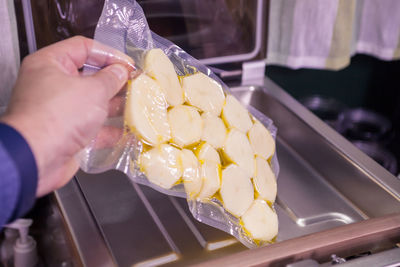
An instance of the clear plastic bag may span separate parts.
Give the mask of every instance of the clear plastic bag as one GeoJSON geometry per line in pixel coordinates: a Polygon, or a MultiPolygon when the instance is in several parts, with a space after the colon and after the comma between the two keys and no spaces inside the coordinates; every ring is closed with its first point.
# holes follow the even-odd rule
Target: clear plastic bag
{"type": "MultiPolygon", "coordinates": [[[[150,182],[136,164],[145,144],[131,131],[127,130],[121,110],[124,110],[125,101],[116,101],[115,111],[110,113],[119,115],[108,118],[105,126],[108,137],[104,139],[101,133],[93,140],[91,144],[82,151],[79,156],[81,167],[85,172],[96,173],[112,169],[116,169],[122,171],[134,182],[149,186],[162,193],[174,196],[187,198],[190,211],[195,219],[233,235],[245,245],[250,248],[256,247],[271,242],[258,242],[254,240],[247,234],[238,218],[226,211],[218,198],[213,198],[208,201],[201,201],[187,197],[182,183],[175,185],[169,190],[150,182]]],[[[143,69],[145,51],[155,48],[160,48],[166,54],[173,64],[176,72],[180,77],[200,72],[217,81],[222,87],[225,93],[229,95],[229,88],[208,68],[192,57],[176,45],[152,32],[149,28],[143,11],[135,0],[106,0],[96,29],[95,40],[124,52],[133,58],[138,69],[143,69]]],[[[248,107],[250,113],[266,127],[275,140],[277,131],[272,121],[263,114],[252,107],[248,107]]],[[[269,162],[276,178],[279,172],[279,165],[275,152],[269,162]]],[[[97,70],[86,66],[84,71],[88,72],[97,70]]],[[[124,99],[124,91],[117,97],[124,99]]]]}

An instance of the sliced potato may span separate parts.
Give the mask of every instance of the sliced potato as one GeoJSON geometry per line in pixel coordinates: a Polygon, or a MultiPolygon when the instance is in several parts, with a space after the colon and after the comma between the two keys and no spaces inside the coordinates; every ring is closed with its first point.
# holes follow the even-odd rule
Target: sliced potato
{"type": "Polygon", "coordinates": [[[198,196],[196,197],[202,200],[207,199],[209,199],[219,190],[221,182],[221,179],[220,175],[221,171],[220,166],[218,163],[210,161],[206,161],[201,164],[201,177],[203,181],[203,184],[200,192],[198,196]]]}
{"type": "Polygon", "coordinates": [[[184,105],[180,105],[174,107],[168,111],[168,121],[170,125],[172,138],[172,142],[180,147],[184,147],[199,142],[201,135],[203,127],[203,123],[199,113],[196,108],[184,105]]]}
{"type": "Polygon", "coordinates": [[[276,197],[277,191],[277,184],[275,176],[270,166],[267,161],[257,156],[256,159],[256,174],[253,179],[254,184],[255,188],[259,195],[259,197],[272,203],[274,203],[276,197]]]}
{"type": "Polygon", "coordinates": [[[223,148],[223,152],[230,161],[236,164],[243,170],[244,170],[249,177],[253,177],[255,168],[255,160],[253,151],[247,138],[245,134],[240,131],[236,129],[231,129],[228,135],[223,148]]]}
{"type": "Polygon", "coordinates": [[[188,198],[191,199],[195,198],[201,190],[202,184],[203,182],[200,175],[200,165],[197,158],[192,151],[184,148],[181,152],[181,160],[183,172],[182,176],[186,193],[188,198]]]}
{"type": "Polygon", "coordinates": [[[147,143],[151,145],[157,145],[165,142],[169,140],[171,136],[170,127],[167,118],[167,105],[164,94],[159,86],[155,81],[144,74],[142,74],[132,81],[128,89],[127,101],[125,107],[125,118],[127,125],[147,143]]]}
{"type": "Polygon", "coordinates": [[[254,239],[264,241],[270,241],[277,236],[278,232],[278,218],[276,212],[272,210],[264,200],[256,199],[250,207],[241,218],[245,229],[249,232],[254,239]]]}
{"type": "Polygon", "coordinates": [[[174,147],[166,144],[162,144],[162,145],[155,147],[144,153],[140,155],[139,161],[139,165],[141,169],[146,175],[149,181],[165,189],[169,189],[181,178],[182,174],[182,167],[180,163],[181,151],[174,147]]]}
{"type": "Polygon", "coordinates": [[[184,101],[184,92],[181,86],[176,73],[174,67],[172,63],[164,52],[160,49],[150,49],[146,54],[144,60],[144,70],[147,74],[155,79],[159,84],[166,96],[166,99],[169,105],[174,106],[182,104],[184,101]]]}
{"type": "Polygon", "coordinates": [[[244,108],[234,96],[230,95],[229,94],[226,98],[226,102],[224,108],[223,107],[222,117],[229,127],[237,129],[244,133],[246,133],[249,131],[253,124],[248,111],[244,108]]]}
{"type": "Polygon", "coordinates": [[[204,143],[200,145],[196,152],[197,156],[197,158],[201,161],[210,161],[215,162],[219,164],[221,163],[220,157],[218,153],[211,145],[207,143],[204,143]]]}
{"type": "Polygon", "coordinates": [[[242,216],[250,206],[254,199],[254,189],[250,178],[244,171],[240,169],[237,165],[232,164],[222,171],[222,180],[220,192],[221,197],[223,201],[224,208],[232,214],[238,217],[242,216]]]}
{"type": "Polygon", "coordinates": [[[256,121],[250,130],[248,134],[250,143],[256,155],[263,157],[264,159],[268,159],[274,154],[275,150],[275,141],[270,133],[260,122],[256,121]]]}
{"type": "Polygon", "coordinates": [[[189,104],[194,106],[205,112],[208,112],[214,115],[219,116],[225,101],[225,96],[222,88],[220,84],[214,80],[199,71],[198,73],[189,76],[185,76],[182,80],[182,84],[186,95],[187,100],[189,104]]]}
{"type": "Polygon", "coordinates": [[[203,121],[204,125],[203,126],[203,130],[201,139],[205,141],[217,149],[222,147],[224,143],[226,138],[227,132],[226,128],[222,119],[216,116],[209,113],[203,113],[202,116],[203,121]]]}

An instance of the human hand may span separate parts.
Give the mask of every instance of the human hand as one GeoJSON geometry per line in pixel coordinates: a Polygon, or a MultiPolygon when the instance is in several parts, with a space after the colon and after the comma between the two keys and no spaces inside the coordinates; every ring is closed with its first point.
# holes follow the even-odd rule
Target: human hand
{"type": "Polygon", "coordinates": [[[66,184],[78,169],[78,164],[74,158],[75,154],[85,147],[98,132],[109,114],[110,101],[115,102],[116,98],[112,99],[126,83],[130,71],[134,69],[133,60],[129,57],[118,51],[83,37],[74,37],[44,48],[26,57],[22,63],[17,81],[6,113],[0,120],[16,128],[29,143],[35,157],[39,173],[37,196],[42,196],[66,184]],[[103,68],[92,76],[82,76],[79,71],[85,63],[103,68]]]}

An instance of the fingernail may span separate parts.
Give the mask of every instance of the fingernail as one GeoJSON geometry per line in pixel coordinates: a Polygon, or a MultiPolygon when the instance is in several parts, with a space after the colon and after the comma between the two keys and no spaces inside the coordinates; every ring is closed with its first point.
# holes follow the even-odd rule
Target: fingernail
{"type": "Polygon", "coordinates": [[[126,81],[128,77],[128,72],[127,70],[124,66],[117,64],[110,66],[110,71],[115,74],[120,81],[126,81]]]}

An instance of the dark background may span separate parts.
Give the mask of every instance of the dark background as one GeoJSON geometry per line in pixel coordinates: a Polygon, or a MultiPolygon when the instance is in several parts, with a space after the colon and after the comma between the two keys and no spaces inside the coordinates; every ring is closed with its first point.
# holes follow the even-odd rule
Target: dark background
{"type": "Polygon", "coordinates": [[[336,71],[305,69],[293,70],[288,68],[276,66],[267,66],[266,75],[297,99],[301,99],[307,96],[316,94],[323,95],[335,98],[349,107],[363,107],[374,111],[388,118],[393,123],[394,138],[386,147],[395,154],[400,163],[400,60],[392,61],[383,61],[367,55],[356,55],[352,57],[350,65],[342,70],[336,71]]]}

